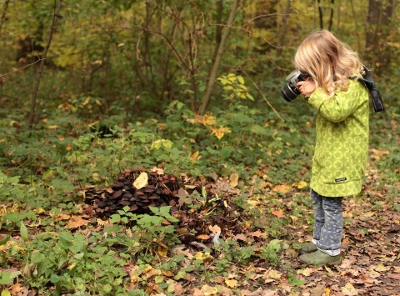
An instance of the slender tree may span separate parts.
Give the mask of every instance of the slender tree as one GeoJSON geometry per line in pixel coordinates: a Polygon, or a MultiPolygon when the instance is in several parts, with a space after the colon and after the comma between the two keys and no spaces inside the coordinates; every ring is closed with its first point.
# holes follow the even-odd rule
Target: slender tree
{"type": "Polygon", "coordinates": [[[44,66],[47,54],[50,47],[53,36],[54,31],[56,22],[58,18],[60,15],[59,14],[63,1],[64,0],[59,0],[58,4],[56,5],[54,10],[52,22],[50,26],[50,32],[49,34],[47,43],[43,53],[42,59],[38,70],[36,74],[35,81],[35,83],[32,95],[30,112],[29,121],[28,123],[30,128],[32,128],[34,122],[35,116],[35,111],[37,95],[44,66]]]}
{"type": "Polygon", "coordinates": [[[212,92],[221,62],[225,47],[228,37],[230,29],[234,21],[235,16],[237,9],[239,0],[234,0],[231,9],[226,26],[223,31],[217,54],[212,68],[209,76],[209,80],[203,97],[198,112],[200,115],[204,114],[209,104],[212,92]]]}

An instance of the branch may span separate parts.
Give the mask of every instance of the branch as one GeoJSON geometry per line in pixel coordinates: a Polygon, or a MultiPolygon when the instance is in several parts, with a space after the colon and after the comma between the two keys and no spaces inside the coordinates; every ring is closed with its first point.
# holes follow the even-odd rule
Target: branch
{"type": "Polygon", "coordinates": [[[257,85],[250,77],[247,73],[247,72],[243,70],[242,72],[246,75],[255,87],[259,92],[268,105],[269,105],[276,115],[283,121],[284,121],[284,120],[275,109],[271,104],[266,98],[263,94],[263,93],[257,85]]]}
{"type": "Polygon", "coordinates": [[[1,78],[8,75],[12,74],[26,68],[39,62],[45,59],[42,59],[44,58],[40,59],[34,62],[24,66],[15,70],[2,75],[0,75],[0,79],[1,78]]]}

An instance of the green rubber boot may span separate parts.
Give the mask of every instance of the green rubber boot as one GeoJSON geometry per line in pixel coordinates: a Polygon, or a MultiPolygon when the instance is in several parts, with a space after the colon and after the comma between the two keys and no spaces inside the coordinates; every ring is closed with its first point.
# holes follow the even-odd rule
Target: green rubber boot
{"type": "Polygon", "coordinates": [[[318,250],[316,245],[312,242],[308,242],[308,243],[301,244],[301,246],[300,253],[303,254],[310,253],[314,252],[318,250]]]}
{"type": "Polygon", "coordinates": [[[319,250],[316,251],[308,254],[304,254],[299,257],[299,260],[304,263],[308,264],[321,266],[324,265],[334,265],[340,263],[341,261],[340,255],[335,256],[331,256],[319,250]]]}

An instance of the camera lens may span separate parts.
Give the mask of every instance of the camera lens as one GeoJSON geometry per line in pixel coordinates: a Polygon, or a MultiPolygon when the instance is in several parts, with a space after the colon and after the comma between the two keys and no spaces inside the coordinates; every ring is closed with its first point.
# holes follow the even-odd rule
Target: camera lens
{"type": "Polygon", "coordinates": [[[290,102],[293,100],[301,93],[299,89],[290,82],[288,84],[284,86],[281,90],[281,94],[284,99],[288,102],[290,102]]]}

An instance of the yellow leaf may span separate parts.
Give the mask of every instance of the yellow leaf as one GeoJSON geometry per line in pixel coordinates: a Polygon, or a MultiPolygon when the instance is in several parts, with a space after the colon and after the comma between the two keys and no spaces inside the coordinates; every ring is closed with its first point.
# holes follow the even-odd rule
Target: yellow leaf
{"type": "Polygon", "coordinates": [[[231,288],[234,288],[238,286],[238,281],[233,279],[231,280],[226,279],[225,282],[226,285],[231,288]]]}
{"type": "Polygon", "coordinates": [[[70,270],[72,270],[76,265],[76,263],[73,263],[69,265],[68,268],[70,270]]]}
{"type": "Polygon", "coordinates": [[[207,114],[203,116],[199,115],[196,115],[194,120],[199,123],[203,124],[204,125],[212,125],[216,123],[217,121],[217,119],[210,114],[207,114]]]}
{"type": "Polygon", "coordinates": [[[385,266],[381,263],[378,263],[378,264],[375,268],[376,271],[381,272],[385,272],[391,269],[391,266],[385,266]]]}
{"type": "Polygon", "coordinates": [[[306,269],[299,270],[298,269],[297,274],[300,274],[305,276],[308,277],[313,273],[314,273],[315,270],[311,268],[304,268],[306,269]]]}
{"type": "Polygon", "coordinates": [[[62,103],[64,104],[60,104],[58,107],[58,109],[70,110],[74,108],[71,104],[67,103],[62,103]]]}
{"type": "Polygon", "coordinates": [[[331,290],[328,288],[327,287],[324,291],[324,292],[326,296],[330,296],[330,294],[331,290]]]}
{"type": "Polygon", "coordinates": [[[232,173],[230,177],[230,186],[235,187],[238,185],[239,176],[238,173],[232,173]]]}
{"type": "Polygon", "coordinates": [[[223,137],[225,133],[231,133],[231,130],[228,128],[223,127],[217,128],[215,128],[211,127],[212,133],[212,134],[216,134],[215,135],[219,140],[223,137]]]}
{"type": "Polygon", "coordinates": [[[206,262],[214,260],[213,259],[213,258],[209,253],[205,253],[199,252],[194,255],[194,257],[197,261],[198,260],[206,262]]]}
{"type": "Polygon", "coordinates": [[[91,97],[90,96],[86,98],[86,99],[82,104],[82,106],[86,106],[90,101],[91,97]]]}
{"type": "Polygon", "coordinates": [[[305,181],[301,181],[297,183],[296,186],[298,189],[302,189],[306,187],[307,187],[307,183],[305,181]]]}
{"type": "Polygon", "coordinates": [[[158,243],[158,248],[157,253],[162,257],[167,257],[168,249],[168,247],[162,243],[158,243]]]}
{"type": "Polygon", "coordinates": [[[342,289],[342,293],[345,295],[358,295],[358,292],[351,283],[347,283],[342,289]]]}
{"type": "Polygon", "coordinates": [[[269,277],[273,279],[280,279],[282,275],[283,274],[273,269],[271,269],[268,273],[269,277]]]}
{"type": "Polygon", "coordinates": [[[286,184],[282,184],[284,185],[276,185],[273,189],[274,192],[280,192],[284,194],[288,193],[291,189],[291,186],[286,184]]]}
{"type": "Polygon", "coordinates": [[[136,189],[140,189],[146,187],[148,183],[148,176],[146,172],[142,172],[137,178],[134,182],[133,185],[136,189]]]}
{"type": "Polygon", "coordinates": [[[174,273],[168,270],[162,270],[162,274],[168,277],[173,277],[174,275],[174,273]]]}
{"type": "Polygon", "coordinates": [[[68,151],[72,150],[73,146],[69,144],[66,146],[66,150],[68,151]]]}
{"type": "Polygon", "coordinates": [[[42,208],[40,208],[37,210],[37,214],[42,214],[46,211],[42,208]]]}
{"type": "Polygon", "coordinates": [[[200,156],[199,158],[199,151],[197,151],[193,153],[190,155],[191,160],[194,161],[198,160],[202,157],[200,156]]]}

